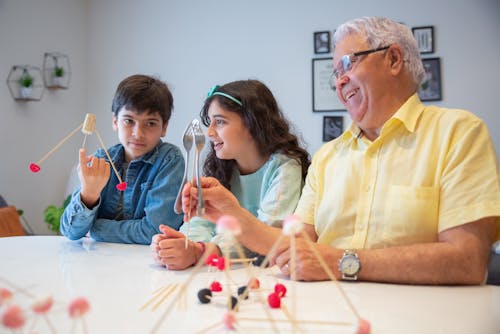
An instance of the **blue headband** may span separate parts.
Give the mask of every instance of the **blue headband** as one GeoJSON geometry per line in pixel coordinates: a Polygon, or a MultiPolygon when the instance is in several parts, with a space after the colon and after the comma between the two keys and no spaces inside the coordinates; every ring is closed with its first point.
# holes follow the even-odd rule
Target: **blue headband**
{"type": "Polygon", "coordinates": [[[231,100],[237,104],[241,106],[242,106],[242,102],[230,95],[222,92],[216,91],[221,87],[218,85],[214,85],[210,90],[207,95],[207,98],[209,98],[214,95],[218,95],[223,96],[231,100]]]}

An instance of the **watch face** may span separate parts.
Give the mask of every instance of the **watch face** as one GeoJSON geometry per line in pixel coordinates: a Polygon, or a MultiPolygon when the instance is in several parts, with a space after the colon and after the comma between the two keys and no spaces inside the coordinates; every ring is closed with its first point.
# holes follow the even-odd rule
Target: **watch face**
{"type": "Polygon", "coordinates": [[[340,271],[346,275],[354,275],[359,272],[360,266],[359,259],[354,255],[349,254],[343,257],[340,264],[340,271]]]}

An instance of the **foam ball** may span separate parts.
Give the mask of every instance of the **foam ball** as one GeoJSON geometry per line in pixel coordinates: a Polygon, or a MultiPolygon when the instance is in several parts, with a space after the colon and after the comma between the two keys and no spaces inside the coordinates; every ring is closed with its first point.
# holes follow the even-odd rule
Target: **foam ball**
{"type": "Polygon", "coordinates": [[[295,235],[302,231],[304,227],[299,216],[297,215],[290,215],[284,220],[283,225],[283,234],[288,235],[295,235]]]}
{"type": "Polygon", "coordinates": [[[68,309],[70,317],[74,318],[83,316],[84,314],[88,312],[90,308],[90,305],[85,297],[78,297],[73,300],[70,304],[68,309]]]}
{"type": "Polygon", "coordinates": [[[217,261],[218,257],[216,254],[212,253],[208,255],[205,261],[205,263],[206,265],[215,266],[217,265],[217,261]]]}
{"type": "Polygon", "coordinates": [[[274,291],[281,297],[285,297],[287,290],[286,286],[280,283],[277,283],[274,288],[274,291]]]}
{"type": "Polygon", "coordinates": [[[232,330],[236,329],[235,328],[234,325],[236,322],[236,317],[235,312],[231,311],[229,311],[225,313],[223,317],[223,322],[226,328],[232,330]]]}
{"type": "Polygon", "coordinates": [[[245,300],[249,298],[249,295],[247,286],[240,286],[237,290],[238,295],[241,296],[242,296],[243,300],[244,298],[245,300]]]}
{"type": "Polygon", "coordinates": [[[210,290],[214,292],[219,292],[223,290],[222,287],[221,283],[217,281],[213,281],[210,286],[210,290]]]}
{"type": "Polygon", "coordinates": [[[281,304],[281,299],[278,293],[274,292],[268,295],[268,305],[272,308],[280,308],[281,304]]]}
{"type": "Polygon", "coordinates": [[[3,312],[2,317],[2,323],[5,327],[13,329],[18,329],[24,326],[26,320],[22,310],[19,306],[15,305],[11,305],[13,306],[10,306],[3,312]]]}
{"type": "Polygon", "coordinates": [[[199,291],[197,295],[198,296],[198,300],[203,304],[205,304],[210,303],[212,296],[212,292],[210,289],[204,288],[199,291]]]}
{"type": "Polygon", "coordinates": [[[255,277],[251,277],[248,283],[249,290],[250,289],[252,290],[260,288],[260,281],[255,277]]]}
{"type": "Polygon", "coordinates": [[[228,232],[236,236],[241,234],[241,227],[239,223],[235,217],[227,215],[225,215],[220,217],[217,221],[217,228],[216,226],[217,233],[224,233],[228,232]]]}
{"type": "Polygon", "coordinates": [[[0,288],[0,306],[1,306],[5,303],[9,302],[12,298],[12,292],[9,290],[4,288],[0,288]]]}
{"type": "Polygon", "coordinates": [[[31,309],[32,307],[33,312],[40,314],[43,314],[48,312],[51,308],[53,304],[53,298],[50,296],[48,296],[43,298],[39,299],[33,303],[31,309]]]}

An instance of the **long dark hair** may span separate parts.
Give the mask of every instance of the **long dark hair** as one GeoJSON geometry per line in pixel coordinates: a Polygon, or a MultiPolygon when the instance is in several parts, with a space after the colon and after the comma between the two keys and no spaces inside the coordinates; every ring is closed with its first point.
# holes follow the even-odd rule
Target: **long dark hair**
{"type": "MultiPolygon", "coordinates": [[[[226,97],[219,95],[213,95],[207,98],[200,113],[203,124],[208,127],[211,123],[207,112],[212,101],[216,100],[225,111],[235,112],[242,118],[245,125],[256,142],[259,152],[263,155],[270,155],[274,153],[281,153],[296,160],[302,166],[302,176],[304,180],[310,163],[310,154],[300,146],[298,137],[291,132],[289,123],[281,111],[271,91],[261,82],[257,80],[242,80],[231,82],[219,87],[217,91],[231,96],[240,101],[241,105],[226,97]]],[[[217,158],[213,146],[206,158],[203,170],[205,175],[217,178],[226,188],[230,189],[230,180],[236,165],[235,160],[224,160],[217,158]]]]}

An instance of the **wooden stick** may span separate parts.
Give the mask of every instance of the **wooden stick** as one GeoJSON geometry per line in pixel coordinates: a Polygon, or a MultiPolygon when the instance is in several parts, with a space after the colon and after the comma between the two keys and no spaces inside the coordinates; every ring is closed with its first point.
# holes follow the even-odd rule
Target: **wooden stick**
{"type": "Polygon", "coordinates": [[[99,133],[96,127],[95,131],[101,145],[114,171],[119,181],[119,183],[121,183],[123,182],[112,160],[99,133]]]}
{"type": "Polygon", "coordinates": [[[60,141],[48,152],[40,159],[34,164],[39,165],[45,160],[52,154],[63,144],[79,130],[82,128],[83,124],[83,123],[73,130],[65,137],[60,141]]]}
{"type": "MultiPolygon", "coordinates": [[[[290,271],[292,282],[292,311],[293,315],[296,315],[296,298],[297,300],[296,291],[296,242],[295,235],[291,235],[290,240],[291,256],[290,271]]],[[[293,323],[293,326],[294,330],[297,329],[302,332],[296,323],[293,323]]],[[[284,309],[285,314],[287,313],[287,309],[284,309]]]]}
{"type": "Polygon", "coordinates": [[[251,263],[257,260],[257,257],[252,257],[254,258],[244,258],[230,259],[230,263],[232,264],[245,263],[251,263]]]}
{"type": "Polygon", "coordinates": [[[164,286],[159,288],[153,292],[153,297],[139,308],[139,311],[141,311],[148,307],[148,306],[162,296],[167,289],[167,294],[168,292],[168,290],[172,288],[172,285],[166,285],[164,286]]]}
{"type": "Polygon", "coordinates": [[[161,299],[152,307],[152,311],[155,311],[170,295],[171,294],[176,290],[179,285],[177,284],[173,284],[169,286],[169,288],[164,293],[161,299]]]}
{"type": "MultiPolygon", "coordinates": [[[[347,326],[351,326],[354,325],[353,323],[345,322],[321,321],[319,320],[302,320],[294,319],[293,321],[298,323],[305,324],[329,325],[347,326]]],[[[243,321],[247,321],[264,322],[268,320],[266,319],[248,317],[239,317],[238,320],[243,321]]],[[[282,322],[288,323],[291,321],[287,319],[275,319],[276,322],[279,322],[284,323],[282,322]]]]}
{"type": "Polygon", "coordinates": [[[349,298],[331,270],[328,266],[323,258],[318,251],[314,246],[314,244],[307,234],[302,230],[301,232],[311,250],[312,250],[315,256],[320,263],[320,264],[327,274],[329,276],[330,280],[334,282],[351,310],[359,321],[361,318],[359,314],[349,298]]]}
{"type": "Polygon", "coordinates": [[[303,331],[298,325],[297,321],[289,311],[288,311],[287,307],[283,304],[282,303],[280,308],[285,315],[288,320],[289,320],[293,327],[294,331],[297,330],[302,333],[304,333],[303,331]]]}
{"type": "MultiPolygon", "coordinates": [[[[267,319],[271,324],[274,333],[279,333],[279,331],[270,312],[270,311],[267,307],[265,300],[262,295],[260,290],[258,290],[257,293],[257,298],[259,302],[263,308],[264,312],[266,315],[267,319]]],[[[240,258],[244,258],[245,257],[243,249],[239,242],[238,242],[234,236],[233,237],[235,241],[237,251],[240,258]]],[[[249,279],[255,276],[252,269],[253,267],[250,265],[246,265],[245,267],[247,271],[248,276],[248,280],[249,279]]],[[[242,295],[238,296],[238,304],[245,297],[243,293],[242,295]]],[[[249,289],[247,285],[247,293],[249,293],[249,289]]]]}
{"type": "MultiPolygon", "coordinates": [[[[185,290],[189,285],[204,264],[205,260],[212,251],[214,247],[209,243],[206,251],[195,265],[191,273],[181,286],[174,298],[172,300],[176,301],[181,294],[185,292],[185,290]]],[[[163,321],[168,315],[172,308],[175,302],[171,302],[167,307],[158,320],[151,331],[151,333],[156,333],[163,321]]]]}
{"type": "Polygon", "coordinates": [[[85,148],[87,136],[85,133],[84,138],[82,144],[82,148],[85,148]]]}
{"type": "Polygon", "coordinates": [[[270,258],[274,253],[278,247],[284,236],[285,235],[281,234],[280,235],[278,239],[273,245],[270,250],[267,254],[260,266],[261,269],[266,267],[270,260],[270,258]]]}

